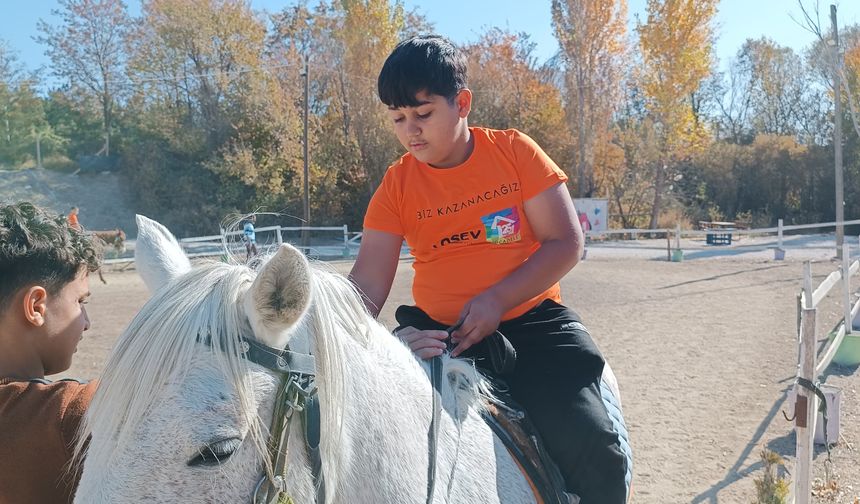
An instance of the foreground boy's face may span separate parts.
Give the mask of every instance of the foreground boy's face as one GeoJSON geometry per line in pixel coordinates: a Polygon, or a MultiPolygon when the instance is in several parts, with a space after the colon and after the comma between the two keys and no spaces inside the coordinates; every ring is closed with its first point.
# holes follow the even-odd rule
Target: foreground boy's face
{"type": "Polygon", "coordinates": [[[439,168],[453,167],[464,162],[469,156],[469,137],[466,119],[471,108],[471,93],[467,90],[463,90],[455,98],[453,103],[443,96],[431,94],[421,91],[414,96],[420,105],[413,107],[389,108],[388,113],[398,140],[417,160],[439,168]]]}
{"type": "Polygon", "coordinates": [[[44,328],[44,336],[41,341],[40,353],[46,375],[55,374],[66,370],[71,366],[72,356],[76,352],[78,343],[82,338],[83,332],[89,329],[90,323],[84,304],[90,294],[87,270],[83,271],[57,293],[48,297],[44,328]]]}

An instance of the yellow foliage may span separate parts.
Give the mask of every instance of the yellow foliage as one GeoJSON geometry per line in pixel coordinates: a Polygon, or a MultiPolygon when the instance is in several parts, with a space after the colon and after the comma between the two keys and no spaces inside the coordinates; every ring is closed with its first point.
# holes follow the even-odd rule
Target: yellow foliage
{"type": "Polygon", "coordinates": [[[474,96],[472,113],[469,118],[470,124],[503,129],[516,128],[533,137],[562,168],[568,165],[568,155],[567,148],[570,144],[569,132],[565,122],[561,94],[557,87],[542,79],[540,71],[536,68],[531,53],[533,46],[528,38],[498,29],[491,29],[476,43],[464,48],[467,57],[469,72],[469,84],[474,96]]]}
{"type": "Polygon", "coordinates": [[[666,143],[666,153],[675,158],[681,158],[701,149],[708,143],[708,133],[703,123],[696,120],[688,99],[711,72],[713,61],[712,53],[713,30],[710,24],[716,13],[718,0],[649,0],[647,6],[647,22],[638,26],[644,68],[642,74],[642,87],[648,99],[648,108],[663,128],[662,136],[666,143]]]}
{"type": "Polygon", "coordinates": [[[620,99],[624,59],[628,51],[625,35],[626,29],[627,0],[552,0],[552,22],[556,37],[559,41],[565,66],[565,80],[566,96],[564,101],[571,131],[571,158],[575,157],[577,193],[582,196],[592,193],[599,188],[597,170],[605,171],[608,166],[598,167],[598,156],[607,150],[610,139],[609,126],[620,99]]]}

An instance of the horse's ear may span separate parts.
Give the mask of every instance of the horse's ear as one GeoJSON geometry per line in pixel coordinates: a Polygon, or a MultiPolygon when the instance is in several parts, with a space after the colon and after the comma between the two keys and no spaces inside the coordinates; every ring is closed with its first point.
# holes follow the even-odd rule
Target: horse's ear
{"type": "Polygon", "coordinates": [[[262,268],[244,298],[244,308],[257,339],[274,348],[284,348],[290,336],[289,329],[298,322],[308,307],[311,295],[311,271],[307,259],[300,251],[284,243],[262,268]]]}
{"type": "Polygon", "coordinates": [[[136,215],[138,234],[135,246],[135,258],[136,268],[146,284],[150,292],[155,292],[158,288],[191,269],[190,262],[176,239],[164,226],[157,222],[141,215],[136,215]]]}

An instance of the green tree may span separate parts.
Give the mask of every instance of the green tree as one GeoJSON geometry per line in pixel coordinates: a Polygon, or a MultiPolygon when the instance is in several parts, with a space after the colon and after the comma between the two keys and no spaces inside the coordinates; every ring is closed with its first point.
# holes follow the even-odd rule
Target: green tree
{"type": "Polygon", "coordinates": [[[123,0],[59,0],[60,9],[52,10],[52,14],[61,18],[60,26],[53,26],[41,19],[37,26],[42,34],[35,40],[47,46],[47,55],[51,58],[53,74],[65,79],[73,87],[91,95],[100,105],[102,118],[103,146],[100,152],[107,156],[111,154],[111,138],[117,99],[125,84],[124,70],[126,58],[125,49],[131,23],[123,0]]]}

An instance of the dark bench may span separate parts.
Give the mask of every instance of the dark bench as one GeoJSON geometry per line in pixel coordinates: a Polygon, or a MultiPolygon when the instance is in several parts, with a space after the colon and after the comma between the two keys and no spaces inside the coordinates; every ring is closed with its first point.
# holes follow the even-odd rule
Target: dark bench
{"type": "Polygon", "coordinates": [[[737,229],[734,222],[708,221],[699,221],[699,228],[708,232],[706,235],[706,244],[711,245],[731,245],[732,241],[732,232],[737,229]]]}

